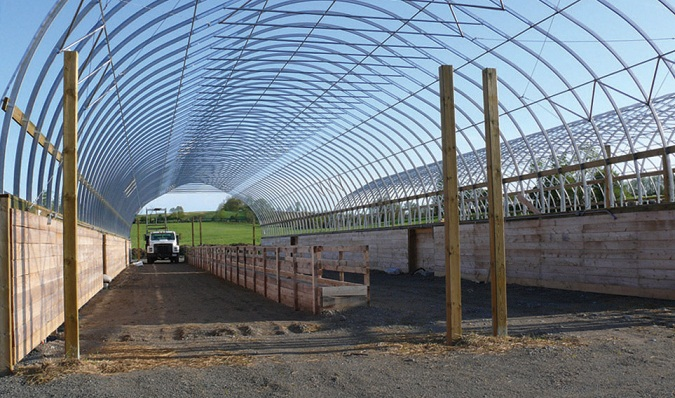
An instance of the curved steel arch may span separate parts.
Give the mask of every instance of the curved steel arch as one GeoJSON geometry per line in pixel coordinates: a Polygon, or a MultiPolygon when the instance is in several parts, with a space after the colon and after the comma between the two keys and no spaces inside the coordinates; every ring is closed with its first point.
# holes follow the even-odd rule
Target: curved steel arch
{"type": "MultiPolygon", "coordinates": [[[[10,111],[19,106],[56,148],[61,147],[60,62],[57,52],[68,42],[81,53],[80,166],[84,181],[80,187],[80,218],[107,230],[127,235],[129,223],[144,204],[176,187],[196,182],[227,191],[250,203],[261,222],[284,234],[285,225],[315,230],[309,214],[322,214],[320,224],[340,225],[380,216],[380,203],[390,203],[390,222],[412,217],[413,208],[439,206],[434,198],[438,190],[440,146],[437,65],[454,63],[461,185],[476,187],[485,182],[480,71],[484,66],[497,67],[500,77],[504,176],[511,178],[608,156],[603,145],[609,144],[613,155],[636,154],[634,162],[614,166],[623,175],[637,175],[637,182],[622,179],[622,204],[632,191],[641,199],[667,185],[653,177],[660,160],[639,158],[639,152],[674,146],[675,71],[673,60],[675,39],[648,35],[659,30],[639,25],[636,5],[586,0],[516,2],[485,0],[418,0],[378,3],[361,0],[228,0],[153,1],[142,9],[123,1],[107,9],[103,1],[59,0],[50,11],[12,77],[7,83],[9,102],[0,133],[0,178],[4,190],[55,209],[59,206],[61,172],[59,163],[22,128],[13,125],[10,111]],[[612,60],[596,71],[602,60],[584,59],[584,39],[612,60]],[[597,23],[624,23],[626,33],[586,23],[586,9],[599,13],[597,23]],[[301,201],[302,212],[287,211],[301,201]],[[557,21],[573,29],[557,29],[557,21]],[[565,68],[566,59],[576,66],[565,68]]],[[[562,176],[518,180],[507,188],[528,194],[543,211],[570,194],[563,188],[562,176]],[[546,194],[554,182],[561,185],[557,200],[546,194]]],[[[675,22],[675,3],[662,0],[651,8],[662,12],[649,16],[652,23],[671,27],[675,22]]],[[[598,202],[591,172],[577,172],[581,181],[569,189],[584,189],[587,202],[598,202]]],[[[468,189],[474,211],[482,206],[480,189],[468,189]]]]}

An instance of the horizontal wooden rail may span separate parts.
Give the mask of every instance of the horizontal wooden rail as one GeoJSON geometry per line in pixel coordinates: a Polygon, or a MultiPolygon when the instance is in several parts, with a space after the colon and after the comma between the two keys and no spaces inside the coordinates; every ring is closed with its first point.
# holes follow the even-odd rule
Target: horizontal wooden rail
{"type": "MultiPolygon", "coordinates": [[[[60,163],[63,159],[63,154],[42,134],[34,123],[27,119],[19,107],[13,104],[11,117],[16,123],[25,128],[27,133],[32,137],[37,139],[39,145],[41,146],[60,163]]],[[[131,229],[131,225],[86,179],[79,171],[77,174],[78,181],[102,203],[107,208],[119,219],[131,229]]],[[[1,109],[7,113],[10,99],[6,96],[2,102],[1,109]]]]}
{"type": "MultiPolygon", "coordinates": [[[[627,154],[570,165],[509,177],[501,179],[503,184],[511,183],[544,177],[549,177],[566,173],[628,162],[675,153],[675,145],[662,148],[627,154]]],[[[286,224],[308,219],[335,215],[378,207],[391,205],[410,201],[441,196],[443,194],[441,190],[393,199],[390,199],[326,212],[307,214],[297,217],[293,217],[260,225],[266,227],[286,224]]],[[[458,188],[459,192],[470,191],[487,187],[487,182],[465,185],[458,188]]],[[[644,177],[662,175],[662,170],[641,172],[639,176],[644,177]]],[[[637,178],[637,173],[623,176],[613,176],[615,181],[637,178]]],[[[565,183],[565,187],[580,186],[584,183],[565,183]]],[[[559,186],[543,188],[547,190],[559,189],[559,186]]],[[[593,180],[599,182],[603,180],[593,180]]]]}

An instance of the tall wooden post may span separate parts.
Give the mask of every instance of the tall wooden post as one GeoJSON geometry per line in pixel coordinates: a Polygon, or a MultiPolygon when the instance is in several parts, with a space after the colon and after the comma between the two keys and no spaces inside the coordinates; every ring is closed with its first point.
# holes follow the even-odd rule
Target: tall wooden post
{"type": "Polygon", "coordinates": [[[202,235],[203,237],[202,230],[202,218],[200,215],[199,220],[199,232],[200,236],[199,238],[200,246],[204,245],[203,244],[203,242],[202,235]]]}
{"type": "Polygon", "coordinates": [[[444,185],[443,183],[444,201],[445,264],[446,302],[446,338],[448,343],[452,343],[461,337],[462,333],[461,279],[460,260],[460,239],[458,201],[457,157],[453,70],[452,66],[444,65],[439,68],[442,150],[444,185]]]}
{"type": "MultiPolygon", "coordinates": [[[[613,181],[612,170],[611,166],[608,162],[605,166],[604,191],[604,208],[608,209],[614,206],[613,190],[613,181]]],[[[607,160],[611,158],[611,145],[605,145],[606,156],[607,160]]]]}
{"type": "Polygon", "coordinates": [[[487,68],[483,70],[483,82],[487,165],[490,243],[490,255],[492,299],[493,334],[497,336],[507,336],[507,331],[506,271],[504,227],[504,217],[502,183],[501,161],[499,127],[499,114],[497,90],[497,74],[495,69],[487,68]]]}
{"type": "Polygon", "coordinates": [[[11,201],[9,195],[1,195],[0,198],[0,374],[4,375],[13,372],[15,363],[14,352],[14,319],[13,312],[14,308],[13,301],[13,268],[11,258],[11,201]]]}
{"type": "Polygon", "coordinates": [[[63,250],[64,268],[64,303],[65,325],[65,350],[66,358],[79,359],[80,355],[79,337],[78,300],[78,253],[77,220],[78,214],[77,191],[77,145],[78,101],[78,52],[66,51],[64,55],[63,140],[63,250]]]}

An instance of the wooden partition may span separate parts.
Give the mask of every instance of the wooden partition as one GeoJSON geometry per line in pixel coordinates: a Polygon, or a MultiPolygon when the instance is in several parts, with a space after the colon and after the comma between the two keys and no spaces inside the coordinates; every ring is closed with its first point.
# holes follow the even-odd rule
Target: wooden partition
{"type": "MultiPolygon", "coordinates": [[[[7,205],[0,213],[0,225],[7,226],[7,233],[0,232],[0,243],[5,249],[0,251],[0,262],[3,268],[0,283],[0,291],[4,293],[0,297],[0,310],[5,320],[0,328],[0,372],[6,372],[57,329],[64,321],[62,225],[59,219],[47,217],[47,210],[21,210],[27,206],[19,201],[6,195],[0,195],[7,205]]],[[[115,277],[128,265],[126,250],[127,242],[124,238],[98,231],[81,224],[78,230],[78,262],[79,268],[78,301],[81,307],[103,288],[103,265],[106,264],[108,276],[115,277]]]]}
{"type": "MultiPolygon", "coordinates": [[[[507,219],[505,223],[506,275],[508,283],[601,293],[675,300],[675,203],[646,206],[536,217],[528,219],[507,219]]],[[[357,242],[368,245],[370,269],[383,271],[389,268],[398,268],[403,272],[413,271],[417,268],[409,268],[409,246],[414,243],[415,258],[423,258],[425,262],[416,264],[434,272],[436,276],[445,276],[444,225],[437,224],[428,226],[433,232],[416,233],[412,243],[407,227],[322,234],[299,235],[297,240],[300,245],[349,245],[357,242]]],[[[463,279],[485,282],[489,279],[489,232],[487,222],[470,222],[460,224],[461,258],[461,274],[463,279]]],[[[276,245],[289,237],[263,238],[263,244],[276,245]]]]}
{"type": "Polygon", "coordinates": [[[370,303],[370,292],[369,255],[367,246],[346,246],[336,247],[314,246],[288,246],[280,247],[258,246],[201,246],[189,248],[187,254],[188,262],[221,278],[251,290],[268,298],[298,310],[309,311],[315,314],[327,309],[341,309],[370,303]]]}

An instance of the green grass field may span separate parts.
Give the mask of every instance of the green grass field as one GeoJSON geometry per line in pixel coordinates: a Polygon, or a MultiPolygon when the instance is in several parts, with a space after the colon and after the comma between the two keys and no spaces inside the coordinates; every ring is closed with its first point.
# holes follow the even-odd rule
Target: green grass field
{"type": "MultiPolygon", "coordinates": [[[[211,245],[252,244],[253,235],[252,224],[248,223],[208,222],[202,222],[202,228],[201,243],[211,245]]],[[[174,223],[168,223],[168,229],[178,233],[180,238],[180,245],[187,246],[192,246],[193,240],[192,227],[192,223],[188,222],[174,223]]],[[[199,222],[194,222],[194,245],[200,245],[200,233],[199,222]]],[[[131,241],[133,248],[137,248],[137,227],[134,223],[131,230],[131,241]]],[[[140,224],[141,246],[142,248],[144,245],[145,224],[140,224]]],[[[259,225],[256,225],[256,244],[260,244],[260,230],[259,225]]]]}

